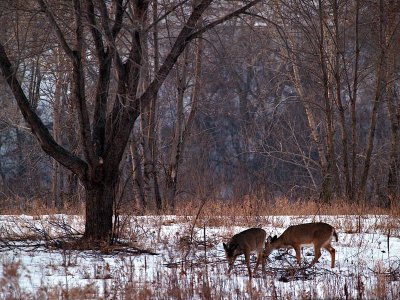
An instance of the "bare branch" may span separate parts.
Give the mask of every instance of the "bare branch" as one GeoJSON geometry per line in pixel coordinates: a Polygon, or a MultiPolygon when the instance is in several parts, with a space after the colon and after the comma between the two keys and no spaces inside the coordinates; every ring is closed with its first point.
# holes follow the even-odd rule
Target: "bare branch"
{"type": "Polygon", "coordinates": [[[254,0],[249,3],[241,8],[221,18],[206,25],[195,32],[190,36],[189,40],[196,38],[203,33],[213,28],[218,25],[223,23],[239,15],[244,13],[250,8],[263,0],[254,0]]]}
{"type": "Polygon", "coordinates": [[[46,15],[51,25],[55,31],[55,32],[60,43],[65,52],[72,60],[74,59],[74,55],[72,50],[68,44],[65,38],[63,33],[57,23],[53,15],[49,10],[44,0],[37,0],[41,8],[46,15]]]}
{"type": "Polygon", "coordinates": [[[28,122],[32,131],[38,140],[43,150],[52,157],[70,170],[77,174],[80,178],[84,178],[87,167],[86,163],[79,158],[68,151],[57,143],[51,135],[46,127],[30,105],[30,103],[22,89],[22,88],[16,76],[16,71],[14,70],[2,44],[0,42],[0,67],[7,82],[14,96],[26,122],[28,122]]]}
{"type": "Polygon", "coordinates": [[[179,3],[172,7],[162,15],[146,28],[146,31],[157,25],[158,23],[164,19],[170,14],[174,11],[180,6],[181,6],[190,0],[184,0],[180,2],[179,3]]]}

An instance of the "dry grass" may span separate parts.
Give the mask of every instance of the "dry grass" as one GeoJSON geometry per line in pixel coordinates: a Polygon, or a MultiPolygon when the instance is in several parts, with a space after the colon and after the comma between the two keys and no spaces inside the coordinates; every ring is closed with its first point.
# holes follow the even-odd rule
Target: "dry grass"
{"type": "MultiPolygon", "coordinates": [[[[328,203],[323,203],[314,199],[308,199],[290,200],[284,197],[271,200],[248,195],[240,199],[225,200],[211,199],[203,200],[195,199],[178,201],[174,212],[166,210],[162,214],[171,214],[183,216],[193,216],[200,212],[201,217],[207,217],[211,220],[214,216],[239,216],[251,218],[260,215],[268,215],[272,216],[279,215],[365,215],[369,214],[376,215],[382,214],[394,216],[400,216],[400,201],[392,201],[392,207],[389,209],[380,207],[371,203],[353,203],[343,199],[335,199],[328,203]]],[[[71,204],[71,201],[66,201],[64,207],[60,209],[53,207],[47,207],[44,199],[35,198],[31,199],[26,199],[18,197],[1,199],[0,214],[5,215],[15,215],[19,214],[36,215],[52,214],[61,213],[75,215],[84,215],[85,211],[85,206],[83,202],[71,204]]],[[[137,210],[134,203],[126,203],[118,209],[123,213],[130,212],[134,215],[137,210]]],[[[147,215],[159,214],[150,210],[144,213],[147,215]]],[[[218,218],[214,221],[218,224],[218,218]]]]}
{"type": "MultiPolygon", "coordinates": [[[[333,200],[329,203],[322,203],[313,199],[305,200],[289,200],[286,198],[279,198],[273,201],[260,200],[254,197],[246,197],[242,199],[230,200],[207,200],[202,210],[202,215],[211,217],[216,215],[223,216],[244,216],[253,217],[259,215],[359,215],[372,214],[374,215],[383,214],[395,216],[400,216],[400,206],[393,205],[392,209],[387,209],[372,205],[351,203],[342,199],[337,199],[333,200]]],[[[176,215],[192,215],[200,206],[199,201],[194,200],[178,203],[176,210],[176,215]]]]}
{"type": "Polygon", "coordinates": [[[83,215],[85,211],[85,207],[83,202],[75,203],[73,205],[71,201],[66,201],[64,206],[60,210],[52,206],[46,206],[46,199],[36,198],[22,198],[17,196],[13,198],[4,198],[0,199],[0,215],[14,215],[25,214],[34,216],[37,215],[48,215],[60,213],[75,215],[83,215]]]}

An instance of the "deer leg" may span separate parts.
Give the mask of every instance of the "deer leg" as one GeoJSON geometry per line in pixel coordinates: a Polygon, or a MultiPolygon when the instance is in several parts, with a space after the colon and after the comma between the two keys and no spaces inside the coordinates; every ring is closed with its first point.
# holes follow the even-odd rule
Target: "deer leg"
{"type": "Polygon", "coordinates": [[[315,257],[314,258],[310,265],[310,267],[314,265],[317,261],[318,263],[318,261],[321,256],[321,248],[316,246],[314,246],[315,257]]]}
{"type": "Polygon", "coordinates": [[[228,261],[229,267],[227,273],[228,274],[230,274],[231,270],[233,269],[234,263],[236,259],[236,257],[235,257],[231,259],[233,260],[232,261],[228,261]]]}
{"type": "Polygon", "coordinates": [[[324,247],[330,254],[331,256],[331,268],[334,268],[335,264],[335,254],[336,250],[330,245],[328,245],[324,247]]]}
{"type": "Polygon", "coordinates": [[[262,251],[259,251],[257,255],[257,259],[255,269],[254,267],[253,275],[256,271],[256,270],[260,263],[261,261],[262,266],[262,270],[264,273],[264,264],[263,255],[262,251]]]}
{"type": "Polygon", "coordinates": [[[297,262],[300,266],[301,264],[301,247],[299,246],[298,246],[294,247],[294,248],[296,255],[297,262]]]}
{"type": "Polygon", "coordinates": [[[245,253],[245,260],[247,267],[249,275],[250,280],[252,278],[252,274],[250,266],[250,253],[245,253]]]}
{"type": "Polygon", "coordinates": [[[253,275],[255,273],[257,269],[260,262],[260,254],[257,254],[257,258],[255,267],[253,271],[253,275]]]}
{"type": "Polygon", "coordinates": [[[262,273],[265,273],[265,260],[266,258],[264,256],[263,249],[260,254],[261,256],[262,269],[262,273]]]}

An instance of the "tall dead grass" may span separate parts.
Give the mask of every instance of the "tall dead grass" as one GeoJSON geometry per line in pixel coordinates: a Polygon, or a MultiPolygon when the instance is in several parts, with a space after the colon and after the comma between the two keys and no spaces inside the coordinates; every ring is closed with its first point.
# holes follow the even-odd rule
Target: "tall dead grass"
{"type": "Polygon", "coordinates": [[[0,199],[0,215],[17,215],[21,214],[32,215],[49,215],[61,213],[73,215],[83,215],[85,212],[85,206],[83,202],[78,202],[74,203],[70,201],[65,201],[63,208],[57,208],[53,206],[48,206],[45,199],[39,198],[24,198],[16,196],[12,198],[11,197],[0,199]]]}
{"type": "Polygon", "coordinates": [[[386,214],[384,215],[400,216],[400,205],[393,204],[390,209],[369,205],[366,203],[359,204],[350,202],[343,199],[336,199],[329,203],[322,203],[318,201],[310,199],[290,200],[284,197],[273,200],[266,200],[248,196],[242,199],[230,200],[207,200],[203,206],[201,202],[194,200],[178,203],[175,214],[180,215],[192,215],[201,208],[202,214],[205,216],[253,216],[268,215],[272,216],[281,215],[369,215],[367,214],[379,215],[386,214]]]}
{"type": "MultiPolygon", "coordinates": [[[[203,217],[224,216],[239,216],[243,217],[289,215],[366,215],[370,214],[377,215],[388,215],[397,217],[400,216],[400,201],[392,201],[392,208],[385,208],[365,202],[357,203],[339,198],[333,200],[329,203],[324,203],[314,199],[305,199],[291,200],[285,197],[281,197],[276,199],[266,199],[248,195],[242,198],[225,200],[211,198],[204,200],[196,199],[177,201],[174,212],[167,209],[160,213],[152,210],[145,211],[143,215],[168,214],[172,214],[182,216],[199,216],[203,217]]],[[[7,214],[12,215],[22,214],[33,215],[48,215],[60,213],[75,215],[85,215],[85,206],[84,202],[73,203],[66,201],[64,206],[60,209],[53,207],[48,207],[45,200],[39,198],[27,199],[17,198],[3,199],[0,203],[0,214],[5,215],[7,214]]],[[[120,214],[132,215],[136,215],[138,211],[133,202],[125,202],[119,209],[120,214]]]]}

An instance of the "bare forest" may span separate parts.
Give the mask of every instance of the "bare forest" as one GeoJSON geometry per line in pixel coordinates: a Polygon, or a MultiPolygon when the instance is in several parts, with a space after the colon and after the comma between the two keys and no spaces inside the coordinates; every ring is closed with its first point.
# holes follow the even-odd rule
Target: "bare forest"
{"type": "Polygon", "coordinates": [[[29,210],[34,205],[55,211],[84,207],[86,218],[83,239],[89,243],[114,239],[118,214],[174,213],[179,207],[212,200],[230,204],[251,199],[272,205],[277,199],[312,201],[328,204],[339,199],[347,203],[388,209],[399,206],[400,189],[400,2],[396,0],[261,0],[255,1],[169,0],[140,1],[136,0],[32,0],[16,1],[0,0],[0,212],[29,210]]]}

